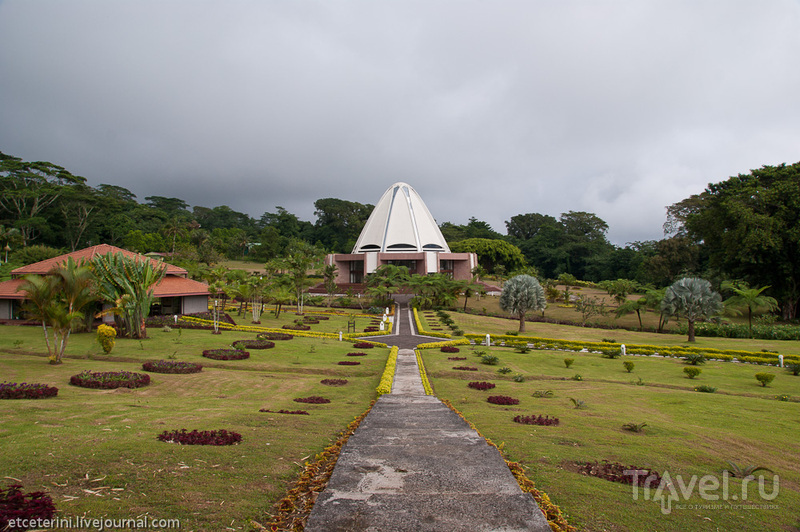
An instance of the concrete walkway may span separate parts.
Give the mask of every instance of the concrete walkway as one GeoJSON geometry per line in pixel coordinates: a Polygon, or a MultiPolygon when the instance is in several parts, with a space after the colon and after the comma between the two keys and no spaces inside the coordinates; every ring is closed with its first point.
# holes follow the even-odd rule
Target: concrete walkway
{"type": "Polygon", "coordinates": [[[413,349],[400,349],[392,393],[380,397],[371,411],[345,445],[327,487],[318,497],[305,528],[306,532],[338,532],[499,531],[549,531],[550,527],[532,496],[522,492],[497,449],[489,445],[456,414],[433,396],[425,396],[413,349]]]}

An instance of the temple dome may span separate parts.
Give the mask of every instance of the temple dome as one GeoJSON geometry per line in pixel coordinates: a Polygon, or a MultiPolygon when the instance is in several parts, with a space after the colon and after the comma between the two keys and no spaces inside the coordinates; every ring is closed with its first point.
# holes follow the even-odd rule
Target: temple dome
{"type": "Polygon", "coordinates": [[[408,184],[400,182],[392,185],[379,200],[362,230],[352,253],[379,252],[451,252],[439,228],[419,194],[408,184]]]}

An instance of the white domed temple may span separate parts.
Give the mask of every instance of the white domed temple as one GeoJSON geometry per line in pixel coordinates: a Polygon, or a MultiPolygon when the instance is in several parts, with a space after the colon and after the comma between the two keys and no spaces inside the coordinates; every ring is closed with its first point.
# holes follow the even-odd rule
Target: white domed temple
{"type": "Polygon", "coordinates": [[[356,290],[363,284],[365,275],[374,272],[380,265],[389,264],[407,267],[410,273],[424,275],[436,273],[450,274],[456,279],[470,279],[472,270],[478,263],[475,253],[452,253],[433,217],[420,196],[410,185],[400,182],[394,184],[385,192],[376,205],[350,254],[334,254],[326,256],[326,264],[335,264],[338,268],[337,284],[342,288],[351,285],[356,290]]]}

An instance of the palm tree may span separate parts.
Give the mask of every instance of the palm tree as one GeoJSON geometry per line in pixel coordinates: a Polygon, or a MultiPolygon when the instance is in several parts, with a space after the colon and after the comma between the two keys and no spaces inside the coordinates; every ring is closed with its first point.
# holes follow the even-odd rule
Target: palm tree
{"type": "Polygon", "coordinates": [[[29,275],[24,278],[23,282],[17,289],[18,292],[24,292],[25,300],[22,305],[22,310],[28,318],[37,321],[41,323],[44,333],[48,354],[53,362],[56,363],[52,358],[53,354],[48,329],[48,322],[50,313],[50,307],[55,301],[57,290],[57,284],[56,279],[50,276],[29,275]]]}
{"type": "Polygon", "coordinates": [[[759,288],[754,287],[750,288],[746,282],[728,281],[722,282],[722,289],[734,292],[734,295],[723,302],[726,310],[740,315],[743,309],[747,309],[748,314],[749,336],[753,338],[752,325],[752,317],[754,312],[771,311],[776,310],[778,306],[777,300],[772,297],[761,294],[771,286],[766,286],[759,288]]]}
{"type": "Polygon", "coordinates": [[[525,332],[525,314],[529,311],[541,311],[545,309],[547,304],[543,288],[536,278],[526,275],[520,275],[512,278],[504,284],[499,300],[500,306],[503,310],[512,314],[516,314],[519,318],[519,333],[525,332]]]}
{"type": "Polygon", "coordinates": [[[648,300],[645,296],[635,301],[627,300],[619,305],[615,314],[616,318],[632,312],[636,312],[641,330],[643,330],[641,312],[647,308],[648,300]]]}
{"type": "Polygon", "coordinates": [[[661,333],[667,321],[667,318],[664,312],[660,307],[666,293],[666,288],[662,288],[660,289],[650,289],[646,291],[644,298],[646,302],[645,306],[650,309],[656,310],[658,309],[660,313],[658,326],[656,332],[661,333]]]}
{"type": "Polygon", "coordinates": [[[710,282],[699,278],[684,278],[677,281],[667,288],[664,298],[661,303],[661,308],[667,316],[681,316],[686,318],[688,323],[688,342],[695,342],[695,330],[694,325],[696,321],[712,317],[720,313],[723,308],[720,294],[712,289],[710,282]]]}

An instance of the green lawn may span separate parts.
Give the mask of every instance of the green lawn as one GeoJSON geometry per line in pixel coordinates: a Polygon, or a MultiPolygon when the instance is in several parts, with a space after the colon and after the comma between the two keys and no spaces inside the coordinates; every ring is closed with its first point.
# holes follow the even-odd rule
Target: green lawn
{"type": "Polygon", "coordinates": [[[234,340],[256,336],[232,331],[215,336],[206,331],[148,330],[151,338],[141,341],[119,340],[111,355],[103,355],[92,334],[72,335],[64,365],[48,365],[40,328],[0,326],[0,381],[47,383],[59,387],[59,395],[53,399],[0,401],[0,467],[6,484],[18,478],[27,491],[48,490],[62,516],[132,518],[145,513],[154,518],[180,518],[184,530],[247,530],[250,518],[262,522],[274,502],[285,494],[287,483],[295,478],[302,464],[336,439],[338,432],[370,405],[389,350],[371,348],[364,357],[347,357],[346,353],[357,351],[349,342],[300,338],[276,343],[275,349],[250,351],[251,359],[236,361],[216,361],[201,357],[202,349],[227,346],[234,340]],[[172,357],[182,361],[203,362],[203,372],[187,375],[151,374],[152,384],[141,389],[95,390],[69,386],[69,377],[83,370],[102,371],[124,370],[141,371],[141,361],[172,357]],[[183,446],[156,441],[159,432],[181,428],[205,430],[226,429],[242,433],[243,443],[229,447],[183,446]],[[291,399],[318,394],[331,400],[330,404],[300,404],[291,399]],[[309,416],[259,413],[260,408],[309,411],[309,416]],[[330,377],[348,379],[344,387],[323,386],[319,380],[330,377]],[[359,366],[338,366],[339,360],[358,360],[359,366]]]}
{"type": "MultiPolygon", "coordinates": [[[[800,379],[781,369],[730,363],[712,362],[701,366],[702,374],[693,381],[684,377],[680,360],[649,357],[601,358],[599,354],[532,351],[524,355],[503,347],[487,350],[501,359],[498,366],[482,365],[471,347],[456,355],[431,350],[423,351],[426,368],[437,396],[451,401],[485,436],[502,445],[509,459],[521,461],[528,469],[530,478],[558,504],[581,530],[793,530],[799,523],[791,510],[800,507],[800,466],[796,461],[800,448],[797,438],[800,413],[797,403],[774,400],[778,393],[800,398],[800,379]],[[669,472],[674,481],[677,474],[688,482],[691,475],[716,475],[719,479],[729,460],[743,466],[756,465],[770,468],[780,476],[780,493],[774,501],[760,500],[756,483],[749,484],[749,503],[778,505],[779,510],[688,508],[677,505],[737,505],[742,501],[706,501],[699,497],[696,486],[690,499],[675,502],[670,514],[663,514],[659,503],[643,500],[644,491],[633,501],[632,487],[578,474],[575,463],[596,460],[606,460],[669,472]],[[560,418],[560,426],[520,425],[511,420],[517,414],[554,416],[560,418]],[[508,395],[520,400],[519,406],[496,406],[485,401],[488,395],[508,395]],[[752,375],[763,370],[777,375],[771,386],[763,389],[752,375]],[[485,393],[467,388],[468,381],[493,381],[498,387],[485,393]],[[624,423],[648,423],[642,434],[622,430],[624,423]],[[716,394],[697,393],[692,388],[701,383],[719,388],[716,394]],[[553,398],[533,398],[536,390],[552,390],[553,398]],[[477,366],[478,372],[453,371],[455,365],[477,366]],[[585,409],[575,409],[570,398],[586,401],[585,409]],[[621,362],[630,360],[636,365],[629,375],[621,362]],[[513,370],[503,377],[496,370],[505,365],[513,370]],[[521,384],[511,379],[518,373],[526,379],[521,384]],[[576,359],[569,369],[565,367],[564,358],[576,359]],[[451,356],[467,356],[465,361],[449,361],[451,356]],[[576,374],[581,374],[583,381],[570,380],[576,374]],[[632,384],[641,378],[645,385],[632,384]]],[[[741,480],[730,479],[728,495],[741,494],[741,480]]],[[[772,493],[771,482],[767,482],[765,493],[772,493]]]]}

